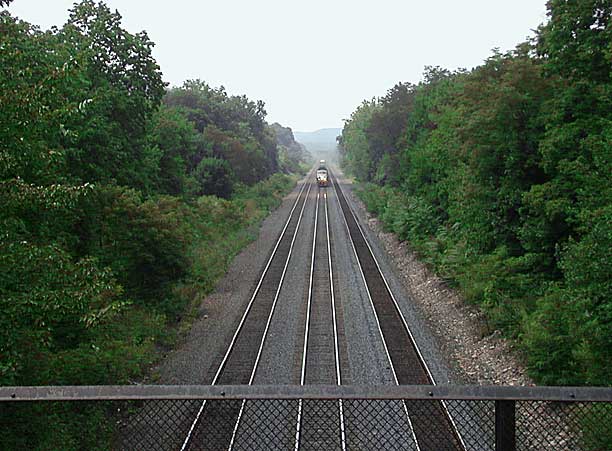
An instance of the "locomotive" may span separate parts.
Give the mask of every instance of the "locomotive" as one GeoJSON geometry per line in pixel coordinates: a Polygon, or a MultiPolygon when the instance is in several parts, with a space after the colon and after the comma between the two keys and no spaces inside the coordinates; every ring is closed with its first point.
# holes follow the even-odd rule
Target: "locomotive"
{"type": "Polygon", "coordinates": [[[328,176],[328,172],[326,167],[325,160],[320,160],[318,169],[317,169],[316,173],[316,177],[317,183],[319,187],[327,187],[329,183],[328,176]]]}

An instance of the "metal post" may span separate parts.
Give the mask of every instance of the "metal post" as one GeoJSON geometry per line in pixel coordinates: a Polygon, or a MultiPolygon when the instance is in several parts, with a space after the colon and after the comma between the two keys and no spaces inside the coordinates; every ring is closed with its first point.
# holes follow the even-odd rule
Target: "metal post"
{"type": "Polygon", "coordinates": [[[495,451],[516,451],[516,430],[515,407],[515,401],[509,400],[495,400],[495,451]]]}

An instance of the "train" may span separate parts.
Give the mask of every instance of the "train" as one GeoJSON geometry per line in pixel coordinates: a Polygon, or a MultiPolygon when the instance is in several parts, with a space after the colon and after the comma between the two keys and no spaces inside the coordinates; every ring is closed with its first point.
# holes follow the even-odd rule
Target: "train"
{"type": "Polygon", "coordinates": [[[317,169],[316,173],[316,177],[317,183],[319,187],[327,187],[329,183],[328,174],[328,173],[325,160],[320,160],[318,169],[317,169]]]}

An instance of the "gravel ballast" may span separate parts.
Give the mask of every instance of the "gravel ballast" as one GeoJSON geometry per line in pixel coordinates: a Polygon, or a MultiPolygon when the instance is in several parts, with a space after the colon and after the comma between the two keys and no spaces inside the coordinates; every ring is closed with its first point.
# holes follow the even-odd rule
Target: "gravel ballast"
{"type": "MultiPolygon", "coordinates": [[[[512,346],[497,333],[481,338],[482,317],[474,307],[466,305],[458,295],[421,263],[405,243],[401,243],[391,234],[384,232],[378,220],[368,215],[362,204],[352,193],[352,182],[335,170],[347,199],[358,218],[363,230],[436,383],[462,383],[528,385],[532,383],[512,346]]],[[[236,257],[212,294],[202,300],[198,317],[178,347],[167,355],[158,368],[160,384],[205,384],[211,382],[300,190],[304,180],[283,201],[282,205],[261,224],[258,238],[236,257]]],[[[338,310],[343,384],[393,384],[393,376],[351,244],[333,186],[324,190],[328,196],[329,215],[336,296],[338,310]]],[[[256,384],[297,384],[299,380],[307,297],[315,203],[317,190],[315,185],[306,203],[298,235],[263,350],[255,380],[256,384]]]]}

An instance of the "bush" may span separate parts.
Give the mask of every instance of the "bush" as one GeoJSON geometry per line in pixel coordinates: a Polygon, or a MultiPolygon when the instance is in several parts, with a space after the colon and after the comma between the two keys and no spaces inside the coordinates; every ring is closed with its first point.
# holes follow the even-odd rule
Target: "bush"
{"type": "Polygon", "coordinates": [[[250,221],[256,221],[260,219],[273,209],[279,206],[283,197],[296,183],[297,177],[278,173],[250,187],[242,185],[236,192],[235,200],[243,205],[250,221]]]}
{"type": "Polygon", "coordinates": [[[3,356],[0,368],[0,384],[5,385],[40,382],[38,375],[30,366],[44,355],[75,346],[86,336],[90,329],[97,327],[100,321],[122,308],[121,289],[107,268],[102,268],[96,260],[90,257],[74,261],[64,248],[54,245],[39,245],[25,241],[11,241],[4,239],[0,242],[0,307],[3,313],[0,317],[0,352],[3,356]]]}
{"type": "Polygon", "coordinates": [[[110,418],[113,413],[113,403],[68,403],[54,402],[52,403],[13,403],[4,407],[0,412],[0,421],[10,433],[0,435],[0,448],[5,450],[18,451],[28,451],[32,450],[43,451],[76,451],[80,450],[97,451],[107,451],[113,438],[113,424],[110,418]]]}
{"type": "Polygon", "coordinates": [[[572,240],[562,253],[560,263],[564,276],[563,280],[551,286],[537,306],[532,316],[527,320],[524,341],[529,352],[532,375],[545,383],[571,385],[587,383],[593,385],[608,385],[612,374],[612,283],[609,276],[612,272],[612,263],[608,255],[612,245],[612,233],[609,226],[612,220],[612,207],[607,207],[593,213],[587,234],[578,242],[572,240]]]}
{"type": "Polygon", "coordinates": [[[215,158],[203,158],[198,165],[194,174],[198,187],[196,194],[201,196],[204,195],[213,195],[227,199],[231,196],[233,189],[233,172],[229,164],[226,160],[215,158]]]}
{"type": "MultiPolygon", "coordinates": [[[[27,223],[4,217],[7,233],[0,236],[0,305],[4,313],[0,320],[0,350],[5,357],[0,368],[0,381],[3,385],[68,384],[122,384],[141,378],[158,356],[159,346],[173,341],[175,321],[185,315],[188,304],[195,303],[212,290],[238,251],[255,237],[248,229],[268,213],[294,184],[295,177],[276,175],[249,188],[242,188],[239,199],[227,200],[212,196],[203,196],[189,203],[175,197],[157,196],[145,200],[134,190],[113,186],[96,187],[86,197],[78,197],[62,214],[64,224],[70,224],[65,242],[72,243],[70,249],[55,245],[35,244],[20,238],[27,232],[27,223]]],[[[111,439],[112,412],[102,406],[23,405],[0,412],[0,419],[12,431],[0,438],[1,449],[108,449],[104,441],[111,439]],[[45,421],[27,433],[21,427],[41,418],[45,421]],[[93,433],[81,436],[84,428],[93,433]]]]}
{"type": "Polygon", "coordinates": [[[171,285],[186,274],[189,263],[186,257],[187,246],[191,239],[190,230],[186,225],[194,221],[193,214],[187,204],[176,198],[168,196],[159,196],[143,201],[139,193],[131,189],[109,186],[97,188],[94,194],[83,200],[79,206],[78,217],[73,229],[79,238],[78,253],[84,255],[93,255],[104,265],[109,267],[125,289],[127,297],[140,304],[147,303],[151,307],[168,314],[175,314],[180,308],[171,304],[171,285]]]}
{"type": "Polygon", "coordinates": [[[388,191],[378,185],[371,183],[363,183],[358,186],[355,192],[364,203],[369,212],[375,215],[381,215],[387,206],[388,198],[388,191]]]}

